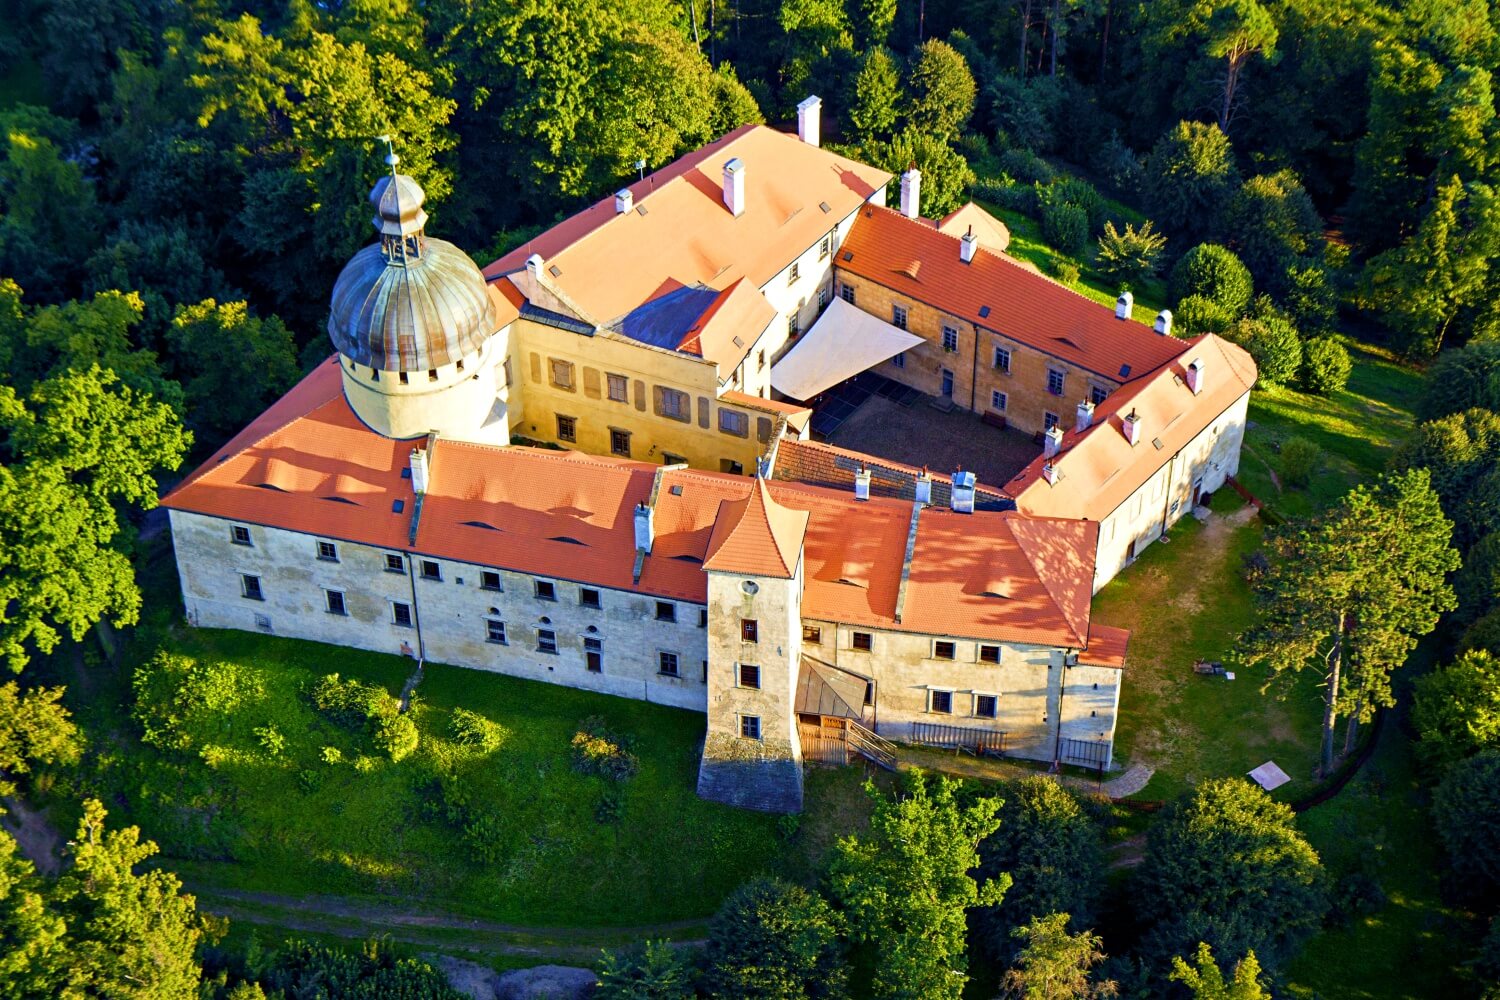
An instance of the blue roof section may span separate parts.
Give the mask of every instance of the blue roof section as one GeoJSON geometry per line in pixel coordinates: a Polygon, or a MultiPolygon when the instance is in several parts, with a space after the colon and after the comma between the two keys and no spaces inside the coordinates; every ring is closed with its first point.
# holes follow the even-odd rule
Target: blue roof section
{"type": "Polygon", "coordinates": [[[661,348],[676,350],[688,332],[708,308],[722,293],[711,288],[699,286],[678,288],[641,305],[626,315],[618,324],[619,331],[632,339],[661,348]]]}

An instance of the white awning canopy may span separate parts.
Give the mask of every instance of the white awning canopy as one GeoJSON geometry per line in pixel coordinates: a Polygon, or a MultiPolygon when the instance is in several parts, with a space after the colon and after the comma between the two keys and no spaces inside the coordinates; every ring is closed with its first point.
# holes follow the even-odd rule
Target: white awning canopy
{"type": "Polygon", "coordinates": [[[921,338],[860,310],[841,298],[836,298],[792,350],[774,364],[771,374],[771,384],[778,391],[791,398],[804,401],[845,380],[923,342],[921,338]]]}

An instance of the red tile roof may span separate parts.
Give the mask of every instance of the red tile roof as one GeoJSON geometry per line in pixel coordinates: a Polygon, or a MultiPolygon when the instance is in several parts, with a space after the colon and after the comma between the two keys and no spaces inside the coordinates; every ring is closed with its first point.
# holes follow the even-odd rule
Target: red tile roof
{"type": "Polygon", "coordinates": [[[778,315],[775,309],[755,285],[740,277],[725,288],[687,330],[676,349],[701,356],[717,365],[721,383],[727,381],[761,335],[778,315]]]}
{"type": "Polygon", "coordinates": [[[707,570],[789,579],[795,576],[800,558],[809,517],[808,512],[791,510],[777,503],[770,497],[764,480],[757,478],[744,500],[721,500],[703,567],[707,570]]]}
{"type": "Polygon", "coordinates": [[[861,210],[835,261],[836,267],[1117,382],[1135,380],[1168,362],[1182,349],[1182,341],[1154,333],[1149,327],[1131,320],[1118,320],[1111,310],[980,245],[969,265],[961,262],[959,239],[885,208],[871,205],[861,210]]]}
{"type": "Polygon", "coordinates": [[[1125,666],[1128,643],[1130,634],[1128,630],[1107,626],[1094,624],[1089,627],[1087,648],[1079,654],[1079,663],[1083,665],[1097,666],[1121,670],[1125,666]]]}

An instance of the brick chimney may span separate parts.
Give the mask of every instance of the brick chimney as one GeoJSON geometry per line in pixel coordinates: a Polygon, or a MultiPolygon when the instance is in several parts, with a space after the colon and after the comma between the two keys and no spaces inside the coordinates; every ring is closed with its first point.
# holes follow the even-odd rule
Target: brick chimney
{"type": "Polygon", "coordinates": [[[975,484],[975,475],[971,472],[959,470],[953,474],[951,484],[951,508],[954,512],[972,514],[974,510],[976,489],[975,484]]]}
{"type": "Polygon", "coordinates": [[[1137,444],[1141,436],[1142,422],[1133,408],[1122,420],[1122,431],[1129,444],[1133,447],[1137,444]]]}
{"type": "Polygon", "coordinates": [[[1156,333],[1165,336],[1171,335],[1173,320],[1173,315],[1171,311],[1167,309],[1162,309],[1157,316],[1153,328],[1156,333]]]}
{"type": "Polygon", "coordinates": [[[814,95],[810,95],[797,106],[798,120],[798,136],[804,142],[815,147],[820,146],[820,118],[821,102],[820,98],[814,95]]]}
{"type": "Polygon", "coordinates": [[[627,188],[623,188],[616,192],[615,197],[615,210],[616,214],[623,214],[629,212],[633,206],[633,193],[627,188]]]}
{"type": "Polygon", "coordinates": [[[872,475],[871,471],[866,467],[861,467],[855,474],[854,485],[855,499],[859,501],[867,501],[870,497],[870,490],[872,475]]]}
{"type": "Polygon", "coordinates": [[[1086,400],[1079,403],[1076,411],[1075,430],[1080,433],[1088,429],[1091,425],[1095,409],[1095,405],[1090,401],[1086,400]]]}
{"type": "Polygon", "coordinates": [[[1064,435],[1060,426],[1055,425],[1044,432],[1044,457],[1049,459],[1055,457],[1060,450],[1064,435]]]}
{"type": "Polygon", "coordinates": [[[1128,291],[1123,291],[1117,299],[1115,311],[1116,318],[1120,320],[1126,320],[1130,319],[1133,306],[1133,294],[1128,291]]]}
{"type": "Polygon", "coordinates": [[[1204,363],[1201,358],[1196,358],[1188,366],[1186,372],[1186,385],[1194,395],[1200,394],[1204,386],[1204,363]]]}
{"type": "Polygon", "coordinates": [[[643,502],[634,508],[634,534],[636,551],[642,553],[650,553],[654,543],[654,509],[643,502]]]}
{"type": "Polygon", "coordinates": [[[723,201],[735,217],[742,215],[746,207],[745,166],[739,157],[730,159],[723,167],[723,201]]]}
{"type": "Polygon", "coordinates": [[[911,219],[916,219],[920,217],[920,187],[921,175],[914,162],[900,177],[900,213],[911,219]]]}

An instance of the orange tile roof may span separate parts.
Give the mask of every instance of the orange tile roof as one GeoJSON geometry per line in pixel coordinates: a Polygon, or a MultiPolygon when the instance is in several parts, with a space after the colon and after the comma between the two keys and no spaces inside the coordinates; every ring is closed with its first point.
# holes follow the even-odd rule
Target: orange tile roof
{"type": "Polygon", "coordinates": [[[1106,518],[1157,472],[1172,456],[1217,419],[1255,384],[1255,363],[1244,349],[1209,333],[1189,342],[1173,341],[1186,350],[1147,380],[1123,387],[1110,395],[1096,410],[1091,426],[1082,433],[1066,430],[1060,451],[1051,462],[1061,478],[1054,486],[1043,479],[1044,458],[1035,459],[1007,485],[1022,510],[1032,514],[1098,520],[1106,518]],[[1184,383],[1187,366],[1200,357],[1205,363],[1203,391],[1195,397],[1184,383]],[[1139,442],[1132,448],[1121,429],[1124,416],[1133,410],[1143,422],[1139,442]]]}
{"type": "Polygon", "coordinates": [[[601,323],[609,323],[662,294],[686,286],[703,285],[721,290],[743,276],[759,288],[888,182],[891,175],[764,126],[744,126],[631,184],[635,210],[616,215],[612,194],[485,267],[486,276],[519,270],[532,253],[543,256],[550,282],[601,323]],[[745,164],[746,210],[736,218],[722,201],[723,164],[736,156],[745,164]]]}
{"type": "Polygon", "coordinates": [[[725,288],[687,330],[676,349],[701,356],[717,365],[721,382],[727,381],[777,315],[776,310],[754,284],[740,277],[725,288]]]}
{"type": "Polygon", "coordinates": [[[1114,311],[1029,270],[1007,257],[979,248],[970,264],[962,263],[958,238],[873,204],[861,211],[835,260],[836,267],[1117,382],[1135,380],[1168,362],[1182,350],[1182,341],[1156,334],[1144,324],[1115,318],[1114,311]]]}
{"type": "Polygon", "coordinates": [[[744,500],[721,501],[703,565],[706,570],[789,579],[795,576],[809,519],[809,513],[783,507],[770,497],[764,480],[757,478],[744,500]]]}
{"type": "Polygon", "coordinates": [[[1117,669],[1124,669],[1130,632],[1124,629],[1095,624],[1090,626],[1088,634],[1088,646],[1079,655],[1079,664],[1117,669]]]}

